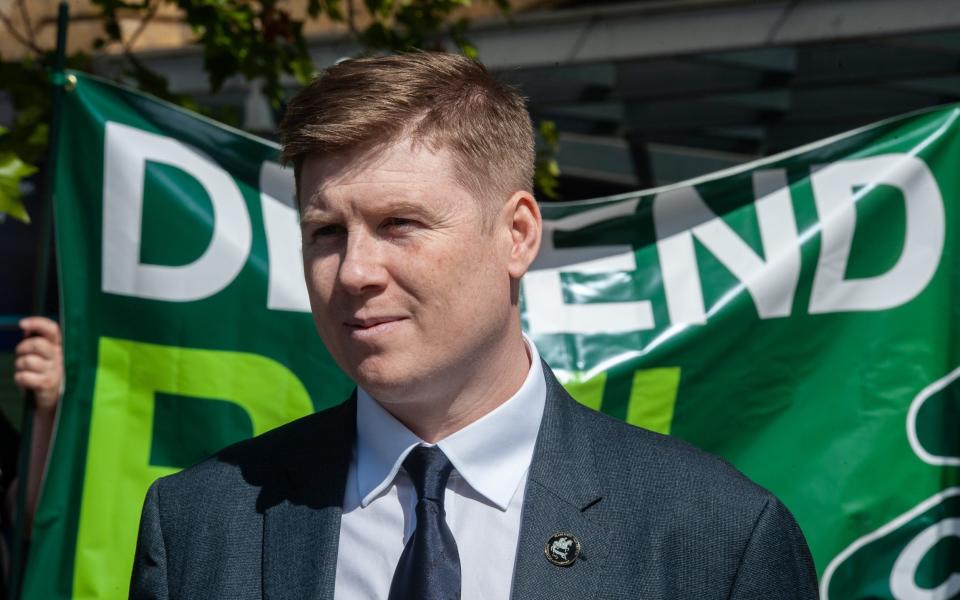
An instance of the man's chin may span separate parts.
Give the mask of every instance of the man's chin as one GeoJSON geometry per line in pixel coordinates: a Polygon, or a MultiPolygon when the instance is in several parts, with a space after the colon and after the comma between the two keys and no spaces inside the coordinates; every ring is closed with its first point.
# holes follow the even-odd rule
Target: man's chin
{"type": "Polygon", "coordinates": [[[383,353],[378,353],[356,358],[351,364],[350,374],[353,380],[361,387],[376,397],[376,392],[384,393],[403,389],[410,384],[411,376],[411,369],[409,365],[405,365],[395,357],[388,356],[383,353]]]}

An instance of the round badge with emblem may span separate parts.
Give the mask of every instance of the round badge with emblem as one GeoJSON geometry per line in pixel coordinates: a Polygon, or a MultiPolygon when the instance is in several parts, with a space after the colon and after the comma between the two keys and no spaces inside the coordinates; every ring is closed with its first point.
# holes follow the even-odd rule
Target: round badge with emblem
{"type": "Polygon", "coordinates": [[[580,542],[572,535],[567,533],[557,533],[550,537],[545,545],[544,550],[547,560],[557,566],[566,567],[571,565],[576,561],[580,554],[581,548],[580,542]]]}

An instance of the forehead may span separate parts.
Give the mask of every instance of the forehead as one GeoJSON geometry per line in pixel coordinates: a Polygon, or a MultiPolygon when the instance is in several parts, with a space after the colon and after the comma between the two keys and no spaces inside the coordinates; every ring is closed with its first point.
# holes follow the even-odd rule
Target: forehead
{"type": "Polygon", "coordinates": [[[303,208],[323,208],[330,203],[346,200],[363,200],[368,203],[389,198],[411,202],[428,202],[431,197],[446,196],[450,200],[470,195],[453,177],[454,164],[449,152],[443,149],[434,150],[423,144],[404,139],[395,143],[375,148],[366,148],[332,156],[310,154],[301,166],[300,197],[303,208]]]}

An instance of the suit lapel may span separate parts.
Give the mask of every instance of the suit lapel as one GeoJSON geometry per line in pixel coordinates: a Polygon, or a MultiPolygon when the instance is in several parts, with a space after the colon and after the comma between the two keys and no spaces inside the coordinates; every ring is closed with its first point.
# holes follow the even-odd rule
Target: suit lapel
{"type": "Polygon", "coordinates": [[[312,427],[305,427],[298,440],[286,448],[282,463],[287,467],[277,473],[277,492],[264,512],[264,522],[262,558],[263,594],[264,600],[316,600],[333,599],[343,497],[356,429],[356,395],[324,415],[314,415],[312,427]]]}
{"type": "Polygon", "coordinates": [[[588,432],[579,424],[578,413],[581,409],[556,380],[545,363],[544,370],[547,383],[547,400],[526,488],[512,589],[512,598],[516,600],[554,599],[558,597],[591,598],[595,596],[607,550],[607,531],[596,519],[603,498],[598,480],[592,441],[588,432]],[[554,564],[546,557],[545,546],[554,534],[567,534],[580,542],[581,554],[572,565],[563,567],[554,564]]]}

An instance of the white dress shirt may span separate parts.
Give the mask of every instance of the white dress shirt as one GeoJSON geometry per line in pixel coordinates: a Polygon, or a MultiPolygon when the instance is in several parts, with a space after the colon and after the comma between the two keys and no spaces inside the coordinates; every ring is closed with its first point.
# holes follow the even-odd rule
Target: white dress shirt
{"type": "MultiPolygon", "coordinates": [[[[516,394],[487,415],[436,443],[455,467],[445,493],[446,520],[457,543],[461,567],[463,600],[506,600],[510,594],[526,481],[545,404],[546,388],[540,357],[534,345],[525,337],[531,366],[524,382],[516,394]]],[[[393,417],[362,389],[357,390],[357,438],[347,479],[338,550],[335,591],[335,600],[387,599],[396,565],[416,526],[416,493],[408,476],[401,466],[408,453],[417,445],[429,446],[393,417]]]]}

